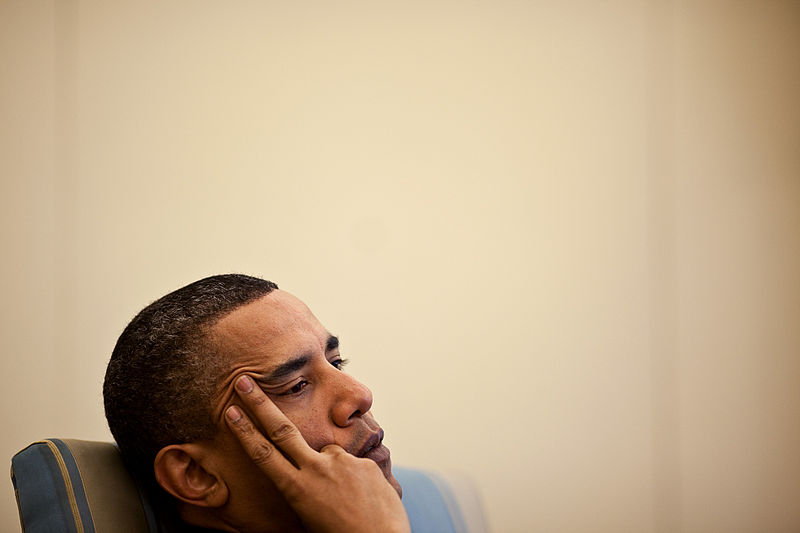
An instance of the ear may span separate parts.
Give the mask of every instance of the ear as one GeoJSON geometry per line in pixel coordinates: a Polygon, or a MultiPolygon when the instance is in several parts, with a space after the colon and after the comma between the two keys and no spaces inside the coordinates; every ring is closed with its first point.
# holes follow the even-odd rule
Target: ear
{"type": "Polygon", "coordinates": [[[154,462],[154,471],[156,479],[160,486],[174,497],[186,503],[201,507],[220,507],[227,502],[229,495],[227,486],[221,477],[214,470],[213,463],[210,459],[207,451],[203,446],[193,443],[186,443],[166,446],[159,451],[154,462]]]}

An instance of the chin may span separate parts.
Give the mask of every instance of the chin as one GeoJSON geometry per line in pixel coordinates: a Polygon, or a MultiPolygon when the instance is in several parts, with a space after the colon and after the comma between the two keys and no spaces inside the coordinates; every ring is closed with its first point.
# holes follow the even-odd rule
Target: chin
{"type": "Polygon", "coordinates": [[[402,499],[403,493],[402,487],[399,483],[394,477],[395,476],[390,475],[387,479],[392,486],[395,490],[400,498],[402,499]]]}
{"type": "Polygon", "coordinates": [[[381,466],[382,471],[385,477],[390,484],[395,490],[400,498],[402,499],[403,492],[402,487],[398,481],[394,476],[391,469],[391,461],[385,467],[381,466]]]}

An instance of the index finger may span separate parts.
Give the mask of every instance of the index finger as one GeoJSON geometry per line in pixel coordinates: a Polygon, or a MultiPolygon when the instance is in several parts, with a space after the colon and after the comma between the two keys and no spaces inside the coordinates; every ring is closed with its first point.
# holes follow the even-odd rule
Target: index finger
{"type": "Polygon", "coordinates": [[[234,406],[229,407],[226,413],[226,419],[231,429],[251,458],[269,473],[273,471],[284,471],[288,468],[294,468],[314,459],[317,453],[308,445],[298,429],[294,425],[253,381],[249,376],[243,375],[236,379],[235,386],[238,395],[248,412],[252,414],[264,430],[267,438],[256,428],[245,414],[232,412],[239,410],[234,406]],[[274,452],[276,448],[286,456],[274,452]]]}

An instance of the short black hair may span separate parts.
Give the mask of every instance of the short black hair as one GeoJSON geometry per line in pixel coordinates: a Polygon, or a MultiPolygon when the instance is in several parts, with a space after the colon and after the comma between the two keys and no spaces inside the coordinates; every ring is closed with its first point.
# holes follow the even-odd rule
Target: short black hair
{"type": "Polygon", "coordinates": [[[226,274],[207,277],[174,291],[147,306],[133,318],[118,339],[106,371],[103,389],[105,412],[109,426],[129,470],[143,483],[154,484],[153,462],[158,452],[164,446],[214,438],[217,431],[211,411],[212,397],[222,375],[222,361],[208,334],[211,327],[232,311],[279,288],[273,282],[241,274],[226,274]]]}

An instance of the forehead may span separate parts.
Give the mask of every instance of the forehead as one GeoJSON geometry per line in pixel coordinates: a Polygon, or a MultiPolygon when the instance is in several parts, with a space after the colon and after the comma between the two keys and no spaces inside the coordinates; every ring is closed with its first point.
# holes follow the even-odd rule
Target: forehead
{"type": "Polygon", "coordinates": [[[234,365],[238,362],[264,363],[275,362],[303,351],[315,351],[327,343],[328,333],[304,303],[289,293],[279,290],[274,290],[268,294],[236,309],[217,322],[211,329],[211,335],[219,349],[229,358],[234,365]]]}

